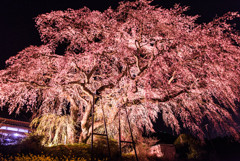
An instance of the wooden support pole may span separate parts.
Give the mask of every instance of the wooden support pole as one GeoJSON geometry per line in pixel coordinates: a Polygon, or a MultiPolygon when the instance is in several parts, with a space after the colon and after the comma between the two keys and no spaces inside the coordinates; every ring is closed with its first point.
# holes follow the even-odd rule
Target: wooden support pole
{"type": "Polygon", "coordinates": [[[121,145],[121,118],[120,120],[121,115],[121,111],[120,107],[118,113],[119,117],[119,121],[118,119],[119,123],[119,130],[118,128],[119,132],[119,148],[120,160],[122,160],[122,156],[121,145]]]}
{"type": "Polygon", "coordinates": [[[95,99],[95,95],[93,95],[92,106],[91,114],[92,116],[92,127],[91,142],[91,161],[94,161],[94,158],[93,153],[94,155],[93,146],[93,138],[94,132],[93,134],[94,130],[94,111],[95,99]]]}
{"type": "Polygon", "coordinates": [[[111,159],[111,155],[109,141],[108,134],[106,124],[106,122],[104,110],[102,105],[103,118],[104,120],[105,134],[107,141],[108,149],[109,159],[111,159]]]}
{"type": "Polygon", "coordinates": [[[125,110],[126,114],[129,127],[132,141],[133,146],[135,154],[136,160],[137,161],[138,161],[138,159],[136,149],[134,140],[132,132],[132,127],[131,129],[130,121],[128,115],[126,107],[125,110]]]}
{"type": "Polygon", "coordinates": [[[94,161],[94,152],[93,147],[94,149],[93,144],[94,140],[93,135],[106,136],[107,144],[108,148],[109,160],[111,160],[111,155],[109,141],[108,135],[107,128],[106,120],[104,110],[102,105],[102,107],[103,117],[105,130],[105,134],[95,133],[94,132],[94,110],[95,100],[96,102],[95,97],[97,95],[93,95],[93,100],[91,113],[92,119],[92,126],[91,141],[91,161],[94,161]]]}

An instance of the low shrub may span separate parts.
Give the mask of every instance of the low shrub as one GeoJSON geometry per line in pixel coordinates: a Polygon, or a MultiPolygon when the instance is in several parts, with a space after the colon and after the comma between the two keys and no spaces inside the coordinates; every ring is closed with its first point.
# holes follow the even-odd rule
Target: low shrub
{"type": "Polygon", "coordinates": [[[206,155],[206,151],[204,150],[204,146],[201,142],[201,141],[189,135],[183,134],[182,134],[175,140],[174,144],[176,148],[176,153],[177,151],[178,156],[180,159],[189,160],[200,160],[204,159],[206,155]]]}
{"type": "Polygon", "coordinates": [[[92,159],[91,158],[91,152],[90,145],[86,144],[75,144],[71,145],[61,145],[49,147],[45,147],[43,153],[48,156],[57,157],[57,158],[65,160],[66,158],[66,157],[70,160],[74,158],[84,158],[88,160],[92,159]]]}
{"type": "MultiPolygon", "coordinates": [[[[99,159],[108,158],[109,158],[108,148],[107,143],[106,137],[104,136],[95,136],[94,141],[93,147],[94,157],[99,159]]],[[[117,141],[113,139],[109,139],[110,152],[112,160],[113,158],[117,158],[119,154],[118,143],[117,141]]]]}
{"type": "MultiPolygon", "coordinates": [[[[91,146],[88,144],[80,144],[60,145],[48,147],[41,145],[41,141],[42,137],[40,136],[30,136],[20,143],[20,144],[8,146],[0,146],[0,160],[3,161],[60,161],[87,161],[91,160],[91,146]]],[[[108,149],[106,139],[100,136],[95,137],[93,153],[94,151],[94,158],[99,161],[105,161],[109,160],[108,149]]],[[[118,142],[112,139],[109,139],[110,148],[111,156],[111,160],[117,161],[120,160],[118,146],[118,142]]],[[[127,154],[122,154],[122,161],[134,161],[136,156],[131,153],[127,154]]]]}
{"type": "Polygon", "coordinates": [[[23,140],[19,143],[15,145],[1,145],[0,148],[0,153],[2,153],[4,155],[12,155],[20,153],[23,154],[28,154],[30,153],[35,154],[39,154],[43,151],[44,147],[41,145],[41,141],[42,137],[41,136],[37,136],[29,135],[28,137],[23,140]]]}
{"type": "MultiPolygon", "coordinates": [[[[70,159],[66,156],[62,158],[50,156],[48,156],[44,154],[39,155],[29,154],[27,155],[23,154],[19,154],[15,156],[1,156],[0,154],[0,160],[3,161],[58,161],[62,160],[67,161],[87,161],[91,159],[87,158],[89,159],[74,157],[73,157],[70,159]]],[[[97,160],[100,161],[102,160],[97,160]]]]}
{"type": "Polygon", "coordinates": [[[41,144],[43,137],[44,136],[40,136],[32,135],[30,134],[27,138],[23,140],[20,144],[16,145],[17,149],[18,149],[18,153],[27,154],[31,153],[32,154],[39,154],[44,150],[44,146],[41,144]]]}

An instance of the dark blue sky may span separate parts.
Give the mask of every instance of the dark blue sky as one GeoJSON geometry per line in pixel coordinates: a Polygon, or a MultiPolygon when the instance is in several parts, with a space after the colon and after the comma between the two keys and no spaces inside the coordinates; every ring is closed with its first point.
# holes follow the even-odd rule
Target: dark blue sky
{"type": "MultiPolygon", "coordinates": [[[[3,69],[5,65],[5,61],[11,56],[16,55],[20,51],[25,48],[31,45],[39,45],[41,44],[39,36],[37,31],[35,27],[34,17],[41,14],[55,10],[64,10],[68,8],[77,9],[81,8],[84,6],[86,6],[93,10],[104,10],[111,6],[115,8],[120,0],[55,0],[0,0],[0,18],[1,22],[0,27],[0,69],[3,69]]],[[[179,3],[183,6],[190,6],[190,10],[186,14],[194,15],[198,14],[202,16],[199,18],[198,23],[207,22],[213,19],[216,15],[220,16],[229,11],[240,11],[240,0],[177,0],[155,0],[154,3],[164,7],[164,8],[168,8],[172,7],[175,3],[179,3]]],[[[240,22],[238,18],[237,23],[237,28],[240,29],[240,22]]]]}

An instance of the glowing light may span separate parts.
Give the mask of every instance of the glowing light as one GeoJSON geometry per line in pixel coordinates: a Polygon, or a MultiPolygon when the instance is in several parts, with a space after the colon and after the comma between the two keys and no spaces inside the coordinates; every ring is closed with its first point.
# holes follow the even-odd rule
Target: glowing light
{"type": "Polygon", "coordinates": [[[13,134],[15,138],[16,137],[22,136],[20,134],[16,133],[13,134]]]}
{"type": "Polygon", "coordinates": [[[0,126],[0,129],[7,129],[7,127],[6,126],[2,126],[1,128],[0,126]]]}
{"type": "Polygon", "coordinates": [[[30,132],[26,129],[17,128],[13,127],[2,126],[1,128],[0,126],[0,129],[4,130],[17,131],[25,133],[26,133],[30,132]]]}
{"type": "Polygon", "coordinates": [[[20,129],[17,131],[21,132],[28,133],[28,130],[24,129],[20,129]]]}
{"type": "Polygon", "coordinates": [[[18,131],[18,128],[11,127],[7,127],[7,130],[14,131],[18,131]]]}

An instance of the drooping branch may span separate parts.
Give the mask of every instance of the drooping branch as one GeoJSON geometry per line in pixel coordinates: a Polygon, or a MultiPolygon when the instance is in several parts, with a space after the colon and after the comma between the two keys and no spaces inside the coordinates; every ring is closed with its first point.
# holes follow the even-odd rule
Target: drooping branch
{"type": "Polygon", "coordinates": [[[150,102],[154,103],[165,102],[172,100],[171,99],[176,97],[184,93],[186,93],[189,91],[186,89],[182,89],[184,90],[181,90],[177,92],[175,92],[171,94],[165,96],[161,98],[148,98],[144,97],[135,99],[130,101],[128,99],[123,105],[127,107],[129,106],[141,104],[145,103],[150,101],[150,102]]]}
{"type": "Polygon", "coordinates": [[[174,71],[171,78],[169,79],[168,84],[170,84],[174,79],[176,72],[177,71],[174,71]]]}
{"type": "Polygon", "coordinates": [[[96,94],[98,95],[102,94],[100,93],[102,92],[106,89],[109,88],[113,88],[114,86],[114,84],[110,83],[111,84],[101,86],[101,87],[96,90],[96,94]]]}
{"type": "Polygon", "coordinates": [[[151,101],[156,102],[154,101],[161,102],[166,102],[173,98],[174,98],[184,93],[187,93],[189,89],[187,88],[185,89],[183,89],[177,92],[175,92],[171,94],[167,95],[162,98],[151,98],[151,101]]]}
{"type": "Polygon", "coordinates": [[[63,86],[72,85],[79,85],[82,91],[89,96],[93,97],[91,96],[93,96],[93,92],[90,92],[92,91],[88,89],[85,85],[85,83],[81,83],[81,80],[75,80],[77,81],[72,81],[62,85],[65,85],[63,86]]]}
{"type": "Polygon", "coordinates": [[[22,83],[28,85],[34,87],[32,88],[47,89],[52,88],[52,86],[44,85],[39,84],[39,83],[33,81],[29,81],[21,79],[22,80],[16,80],[6,79],[6,82],[3,84],[7,84],[8,82],[13,83],[17,83],[15,84],[22,83]]]}
{"type": "Polygon", "coordinates": [[[98,67],[96,64],[92,69],[90,73],[88,74],[87,75],[87,82],[85,83],[89,83],[89,81],[93,74],[95,72],[98,67]]]}

